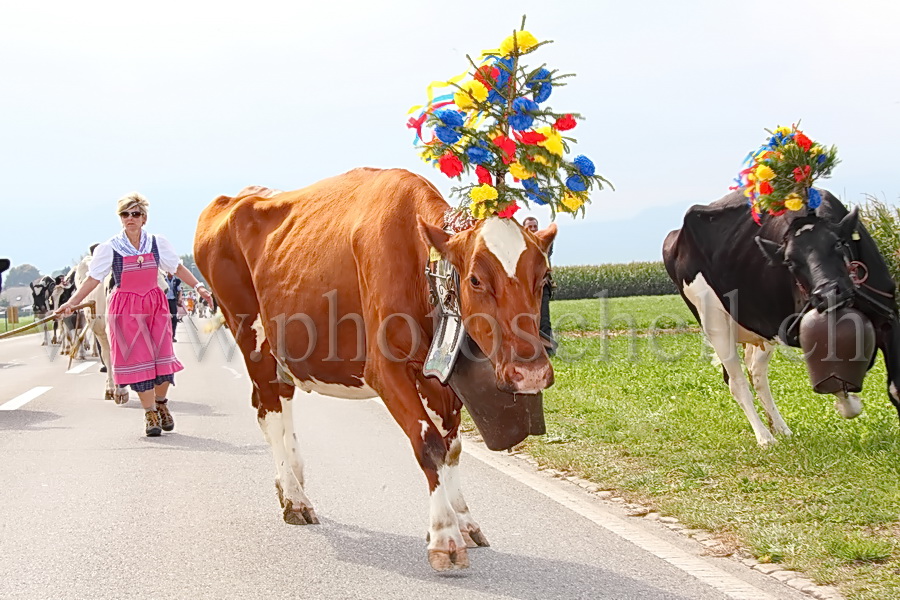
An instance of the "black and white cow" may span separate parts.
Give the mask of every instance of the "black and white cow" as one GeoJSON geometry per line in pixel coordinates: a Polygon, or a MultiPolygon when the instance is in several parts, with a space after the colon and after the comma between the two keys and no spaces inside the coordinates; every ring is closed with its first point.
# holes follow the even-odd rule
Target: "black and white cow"
{"type": "MultiPolygon", "coordinates": [[[[850,305],[864,313],[875,327],[877,347],[882,351],[887,369],[889,400],[900,410],[900,332],[895,284],[875,243],[858,218],[857,209],[850,213],[831,193],[822,192],[822,205],[808,216],[793,211],[776,218],[764,214],[759,225],[752,220],[746,198],[738,191],[708,205],[695,205],[686,212],[682,229],[670,232],[663,245],[663,256],[667,271],[702,328],[723,366],[723,374],[732,394],[748,418],[760,446],[776,441],[772,433],[788,435],[792,434],[777,409],[768,384],[768,366],[775,342],[799,347],[797,317],[808,310],[850,305]],[[737,344],[743,345],[745,363],[772,430],[765,427],[755,409],[752,391],[741,367],[737,344]]],[[[845,418],[857,417],[863,406],[854,394],[838,392],[836,407],[845,418]]]]}
{"type": "Polygon", "coordinates": [[[2,291],[2,273],[9,269],[11,263],[9,259],[4,258],[0,258],[0,291],[2,291]]]}
{"type": "MultiPolygon", "coordinates": [[[[35,319],[41,319],[49,315],[54,306],[52,296],[56,283],[52,277],[45,275],[29,284],[33,299],[33,304],[32,306],[35,319]]],[[[42,325],[43,338],[42,345],[48,345],[48,329],[46,325],[42,325]]],[[[52,343],[56,344],[56,326],[54,323],[54,331],[52,343]]]]}

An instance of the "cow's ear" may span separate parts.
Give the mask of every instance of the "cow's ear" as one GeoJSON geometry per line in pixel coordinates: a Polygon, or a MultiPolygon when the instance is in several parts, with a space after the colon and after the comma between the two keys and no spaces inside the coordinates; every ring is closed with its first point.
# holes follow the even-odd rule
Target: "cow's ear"
{"type": "Polygon", "coordinates": [[[558,232],[558,228],[555,223],[551,223],[544,229],[539,231],[534,234],[538,241],[543,252],[547,253],[555,238],[558,232]]]}
{"type": "Polygon", "coordinates": [[[417,214],[418,231],[427,249],[434,248],[443,255],[447,253],[449,248],[448,245],[450,235],[442,229],[425,222],[421,216],[417,214]]]}
{"type": "Polygon", "coordinates": [[[852,234],[857,228],[859,221],[859,208],[855,206],[838,224],[838,236],[844,240],[849,240],[852,234]]]}
{"type": "Polygon", "coordinates": [[[770,240],[757,236],[754,239],[762,252],[766,257],[770,264],[775,265],[779,265],[783,264],[785,260],[784,247],[770,240]]]}

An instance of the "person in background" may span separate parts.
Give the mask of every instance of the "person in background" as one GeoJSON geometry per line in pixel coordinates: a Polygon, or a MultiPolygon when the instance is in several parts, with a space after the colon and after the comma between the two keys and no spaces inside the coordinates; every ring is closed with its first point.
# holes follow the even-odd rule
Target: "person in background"
{"type": "Polygon", "coordinates": [[[174,420],[168,408],[167,394],[169,386],[174,384],[174,374],[184,368],[174,355],[169,307],[165,295],[158,285],[159,268],[178,276],[209,301],[211,296],[208,290],[185,268],[171,244],[163,237],[149,234],[143,228],[147,220],[149,202],[137,192],[119,199],[116,209],[122,225],[122,231],[95,248],[86,281],[68,301],[57,309],[57,316],[67,316],[112,270],[115,286],[108,303],[108,321],[114,378],[116,385],[129,385],[138,395],[145,412],[145,432],[147,436],[158,436],[174,429],[174,420]]]}
{"type": "Polygon", "coordinates": [[[172,273],[167,273],[165,279],[167,287],[166,296],[168,302],[169,310],[171,317],[172,339],[173,342],[177,341],[175,335],[178,319],[178,308],[181,304],[181,287],[182,281],[172,273]]]}
{"type": "MultiPolygon", "coordinates": [[[[552,295],[552,282],[550,266],[550,259],[553,249],[552,242],[547,252],[548,266],[548,278],[543,287],[540,316],[540,333],[549,345],[547,351],[549,356],[554,356],[558,345],[554,337],[551,323],[549,306],[552,295]]],[[[530,216],[524,219],[522,224],[524,228],[535,234],[539,229],[539,224],[536,217],[530,216]]]]}

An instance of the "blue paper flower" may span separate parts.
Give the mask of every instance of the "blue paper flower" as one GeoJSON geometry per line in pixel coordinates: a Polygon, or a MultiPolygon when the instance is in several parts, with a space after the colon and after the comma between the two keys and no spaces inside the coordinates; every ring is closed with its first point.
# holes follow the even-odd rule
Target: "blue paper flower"
{"type": "Polygon", "coordinates": [[[820,205],[822,200],[820,192],[814,188],[810,188],[808,191],[808,203],[810,209],[816,210],[820,205]]]}
{"type": "Polygon", "coordinates": [[[455,144],[460,139],[461,135],[459,132],[444,126],[439,126],[434,129],[435,136],[441,141],[449,145],[455,144]]]}
{"type": "Polygon", "coordinates": [[[513,110],[520,113],[536,111],[539,110],[538,104],[530,99],[524,97],[520,97],[515,99],[512,106],[513,110]]]}
{"type": "Polygon", "coordinates": [[[514,113],[508,117],[508,123],[512,129],[520,131],[528,129],[531,127],[534,121],[534,117],[530,114],[514,113]]]}
{"type": "Polygon", "coordinates": [[[497,78],[497,87],[501,89],[505,87],[509,81],[510,75],[513,69],[513,64],[514,60],[512,56],[507,58],[499,59],[494,63],[497,67],[499,71],[499,74],[497,78]]]}
{"type": "Polygon", "coordinates": [[[434,112],[434,114],[446,127],[462,127],[464,124],[464,120],[462,114],[456,110],[445,109],[434,112]]]}
{"type": "Polygon", "coordinates": [[[542,67],[532,74],[528,81],[526,82],[526,86],[530,88],[534,88],[543,85],[544,83],[548,83],[551,75],[550,71],[542,67]]]}
{"type": "Polygon", "coordinates": [[[535,178],[530,178],[521,181],[523,188],[525,188],[527,197],[532,200],[541,205],[546,205],[549,198],[548,193],[540,190],[539,184],[535,181],[535,178]]]}
{"type": "Polygon", "coordinates": [[[492,89],[489,91],[487,100],[492,103],[503,105],[505,105],[507,102],[506,98],[496,91],[497,90],[492,89]]]}
{"type": "Polygon", "coordinates": [[[535,91],[533,96],[536,103],[542,103],[546,101],[550,96],[552,92],[553,87],[551,83],[547,82],[539,86],[535,91]]]}
{"type": "Polygon", "coordinates": [[[491,159],[491,154],[489,150],[479,145],[472,145],[465,151],[471,163],[479,164],[488,163],[491,159]]]}
{"type": "Polygon", "coordinates": [[[595,165],[590,159],[583,155],[578,155],[572,161],[582,175],[589,177],[594,175],[595,171],[595,165]]]}
{"type": "Polygon", "coordinates": [[[582,177],[578,175],[573,175],[566,179],[566,187],[571,190],[575,192],[582,192],[587,190],[587,186],[582,177]]]}
{"type": "Polygon", "coordinates": [[[820,154],[817,158],[817,163],[820,164],[824,163],[826,160],[826,155],[822,154],[820,154]]]}

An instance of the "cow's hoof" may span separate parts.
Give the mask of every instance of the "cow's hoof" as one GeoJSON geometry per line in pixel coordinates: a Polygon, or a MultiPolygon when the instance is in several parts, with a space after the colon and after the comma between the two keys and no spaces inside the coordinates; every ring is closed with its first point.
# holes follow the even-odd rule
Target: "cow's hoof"
{"type": "Polygon", "coordinates": [[[483,547],[489,547],[490,545],[488,541],[479,528],[473,531],[460,531],[468,548],[483,547]]]}
{"type": "Polygon", "coordinates": [[[284,508],[285,506],[285,500],[282,488],[279,481],[276,480],[275,484],[277,496],[281,507],[284,508]]]}
{"type": "Polygon", "coordinates": [[[285,522],[292,525],[298,525],[319,524],[315,511],[310,507],[304,506],[295,510],[293,503],[289,500],[284,500],[285,504],[283,512],[283,517],[285,522]]]}
{"type": "Polygon", "coordinates": [[[441,572],[456,569],[462,569],[470,567],[467,550],[465,547],[456,549],[455,544],[451,541],[451,550],[446,550],[432,549],[428,550],[428,557],[430,566],[436,571],[441,572]]]}
{"type": "Polygon", "coordinates": [[[114,394],[111,390],[106,390],[105,393],[104,399],[107,400],[113,400],[114,398],[114,394]]]}

